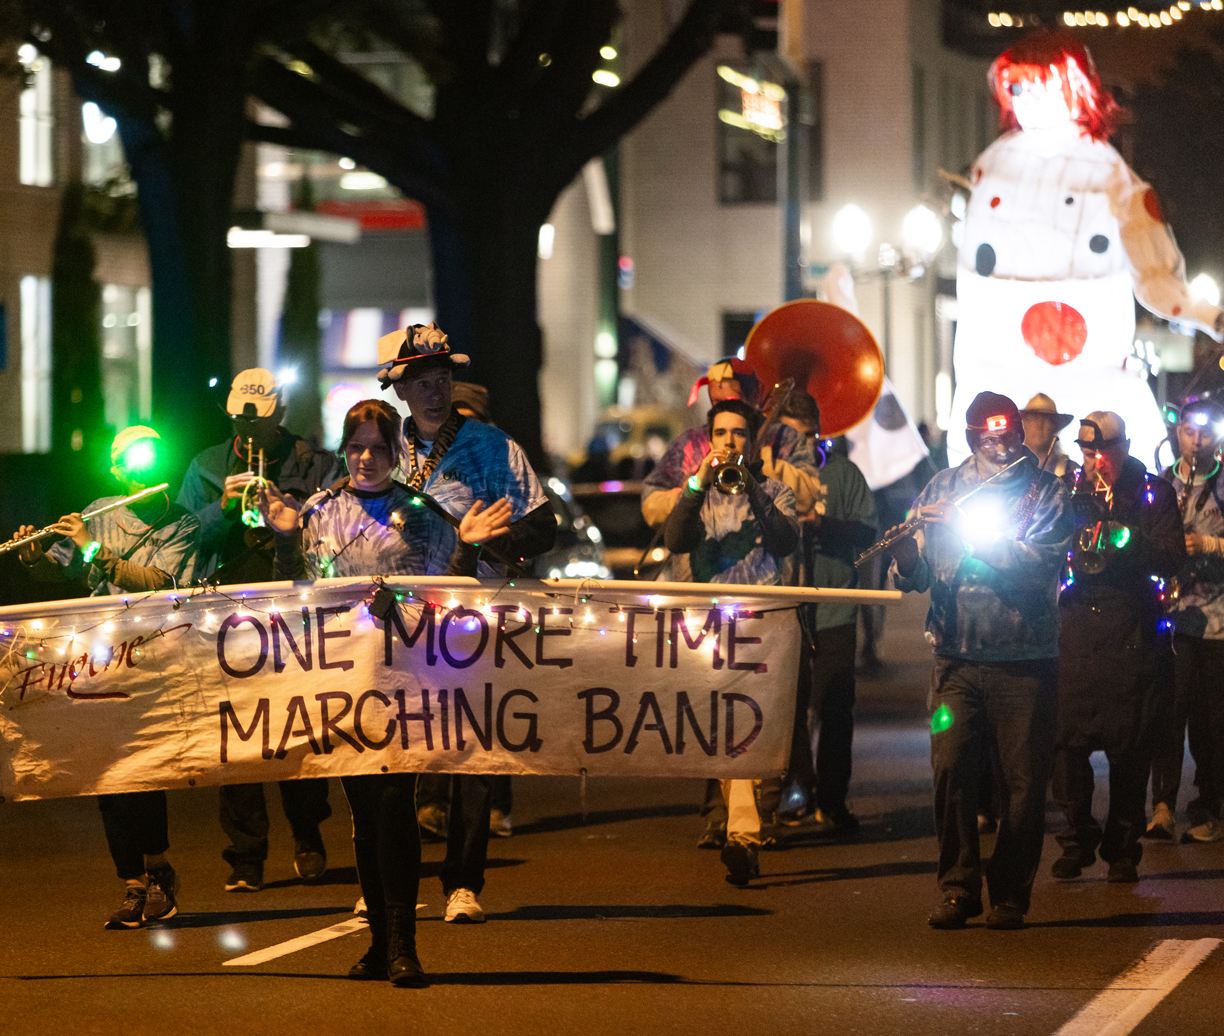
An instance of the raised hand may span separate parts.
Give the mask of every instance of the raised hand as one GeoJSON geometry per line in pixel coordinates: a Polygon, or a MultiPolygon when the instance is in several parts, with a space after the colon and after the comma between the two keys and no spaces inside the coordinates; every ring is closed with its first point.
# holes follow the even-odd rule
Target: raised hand
{"type": "Polygon", "coordinates": [[[267,525],[280,535],[290,535],[300,527],[300,504],[291,496],[284,493],[270,481],[265,481],[258,490],[258,508],[267,525]]]}
{"type": "Polygon", "coordinates": [[[254,472],[243,472],[226,477],[223,492],[220,503],[223,510],[227,508],[231,503],[240,501],[246,487],[258,477],[254,472]]]}
{"type": "Polygon", "coordinates": [[[487,507],[478,499],[461,519],[459,529],[460,538],[466,543],[478,544],[505,534],[509,529],[512,510],[507,498],[503,497],[487,507]]]}

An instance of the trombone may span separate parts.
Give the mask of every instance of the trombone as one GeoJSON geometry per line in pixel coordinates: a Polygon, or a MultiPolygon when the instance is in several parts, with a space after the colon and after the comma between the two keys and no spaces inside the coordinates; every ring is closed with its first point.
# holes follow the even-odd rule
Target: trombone
{"type": "MultiPolygon", "coordinates": [[[[163,483],[118,500],[81,515],[81,520],[86,521],[108,512],[168,489],[169,483],[163,483]]],[[[37,532],[17,540],[11,540],[0,545],[0,555],[4,554],[28,544],[49,536],[62,535],[56,528],[54,523],[37,532]]]]}
{"type": "MultiPolygon", "coordinates": [[[[255,480],[244,487],[240,503],[241,509],[241,520],[244,525],[253,528],[265,527],[265,522],[258,508],[258,491],[265,483],[265,453],[262,447],[258,450],[258,472],[255,480]]],[[[253,439],[248,436],[247,445],[248,474],[254,473],[253,439]]]]}

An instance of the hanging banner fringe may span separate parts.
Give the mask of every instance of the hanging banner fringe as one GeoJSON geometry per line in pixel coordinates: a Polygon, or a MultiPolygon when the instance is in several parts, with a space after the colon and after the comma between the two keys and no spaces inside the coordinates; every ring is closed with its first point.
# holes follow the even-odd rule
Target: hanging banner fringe
{"type": "Polygon", "coordinates": [[[382,772],[464,772],[522,774],[663,775],[754,779],[783,771],[788,761],[800,640],[795,604],[822,599],[892,601],[900,594],[689,584],[434,579],[333,579],[301,584],[275,583],[59,602],[0,609],[0,796],[8,801],[382,772]]]}

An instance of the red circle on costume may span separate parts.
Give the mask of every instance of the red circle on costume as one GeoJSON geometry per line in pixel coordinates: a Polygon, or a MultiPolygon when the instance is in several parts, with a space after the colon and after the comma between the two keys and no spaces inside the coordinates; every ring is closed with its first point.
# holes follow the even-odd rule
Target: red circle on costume
{"type": "Polygon", "coordinates": [[[1146,210],[1151,217],[1156,221],[1162,223],[1164,222],[1162,211],[1158,198],[1154,189],[1149,187],[1145,192],[1143,198],[1143,203],[1146,210]]]}
{"type": "Polygon", "coordinates": [[[1021,330],[1025,341],[1038,357],[1052,365],[1058,365],[1071,361],[1080,355],[1086,342],[1087,328],[1085,319],[1077,310],[1065,303],[1047,301],[1036,304],[1029,308],[1022,319],[1021,330]]]}
{"type": "Polygon", "coordinates": [[[1000,204],[1001,200],[998,196],[992,198],[990,205],[991,208],[996,208],[1000,204]]]}

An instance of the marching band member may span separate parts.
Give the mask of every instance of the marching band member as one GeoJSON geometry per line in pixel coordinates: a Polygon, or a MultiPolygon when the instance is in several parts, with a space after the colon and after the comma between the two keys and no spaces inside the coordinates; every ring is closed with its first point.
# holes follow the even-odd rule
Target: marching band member
{"type": "MultiPolygon", "coordinates": [[[[281,427],[286,407],[272,373],[260,367],[241,371],[233,380],[226,404],[233,428],[233,437],[198,454],[190,463],[177,499],[179,504],[195,514],[201,524],[201,550],[197,574],[225,584],[264,582],[272,578],[274,536],[267,529],[248,526],[242,505],[244,493],[258,477],[247,459],[263,454],[265,477],[300,502],[333,483],[337,475],[337,457],[281,427]]],[[[220,786],[220,823],[231,843],[221,854],[232,869],[224,888],[232,892],[255,892],[262,888],[264,863],[267,859],[269,822],[263,783],[220,786]]],[[[294,837],[294,868],[299,877],[310,882],[326,871],[326,852],[318,826],[331,815],[326,778],[279,781],[280,798],[294,837]]]]}
{"type": "MultiPolygon", "coordinates": [[[[490,506],[498,499],[509,501],[509,526],[498,549],[512,558],[523,559],[550,550],[555,540],[557,527],[555,514],[521,447],[503,431],[488,423],[464,417],[453,404],[453,371],[468,364],[468,356],[453,353],[446,334],[432,323],[426,327],[417,325],[385,335],[378,341],[382,389],[392,388],[411,411],[402,430],[403,467],[409,486],[429,494],[456,519],[461,517],[478,501],[490,506]]],[[[481,923],[485,916],[477,898],[482,891],[491,821],[491,787],[488,775],[457,775],[452,784],[460,786],[459,808],[451,808],[447,831],[447,854],[440,873],[446,898],[446,923],[481,923]]],[[[433,531],[424,574],[445,575],[456,551],[467,561],[468,548],[456,540],[454,528],[430,512],[424,516],[433,531]]],[[[477,571],[486,577],[498,574],[499,567],[479,560],[477,571]]]]}
{"type": "MultiPolygon", "coordinates": [[[[309,499],[301,511],[271,481],[260,489],[261,509],[276,534],[277,578],[307,578],[366,575],[424,575],[437,549],[437,526],[425,517],[427,508],[413,506],[415,496],[391,477],[400,458],[399,416],[382,400],[366,400],[349,409],[344,422],[341,447],[350,475],[342,484],[309,499]]],[[[343,776],[341,780],[352,811],[354,849],[373,945],[349,973],[350,979],[389,979],[395,986],[422,987],[428,984],[415,949],[415,913],[420,874],[421,846],[415,803],[417,774],[407,773],[343,776]]],[[[477,499],[461,518],[451,575],[475,575],[478,544],[506,534],[512,505],[503,497],[489,506],[477,499]]]]}
{"type": "Polygon", "coordinates": [[[1044,393],[1038,393],[1031,398],[1025,408],[1020,411],[1024,430],[1024,443],[1042,463],[1043,469],[1051,472],[1064,481],[1070,490],[1079,467],[1065,452],[1057,439],[1058,433],[1074,419],[1072,414],[1059,413],[1053,399],[1044,393]]]}
{"type": "Polygon", "coordinates": [[[1180,458],[1167,474],[1180,502],[1188,562],[1179,575],[1179,592],[1174,618],[1174,705],[1171,728],[1161,740],[1152,768],[1153,817],[1145,836],[1171,840],[1175,834],[1175,813],[1183,762],[1183,749],[1188,729],[1190,750],[1196,765],[1197,799],[1188,806],[1192,826],[1182,835],[1185,842],[1209,842],[1224,839],[1224,827],[1221,823],[1221,776],[1224,772],[1224,510],[1224,487],[1220,483],[1221,450],[1224,446],[1224,406],[1215,400],[1205,398],[1188,401],[1181,409],[1177,430],[1180,458]]]}
{"type": "Polygon", "coordinates": [[[1129,443],[1122,418],[1113,412],[1094,411],[1081,420],[1077,441],[1085,458],[1073,498],[1077,519],[1076,548],[1059,602],[1060,636],[1057,749],[1053,773],[1053,795],[1065,814],[1066,826],[1058,838],[1064,854],[1051,866],[1054,877],[1069,880],[1096,861],[1095,849],[1109,865],[1108,881],[1135,883],[1145,822],[1144,799],[1163,696],[1158,635],[1161,611],[1153,579],[1173,576],[1185,558],[1184,540],[1174,491],[1167,481],[1148,475],[1142,462],[1129,456],[1129,443]],[[1091,814],[1094,778],[1089,756],[1103,749],[1109,762],[1109,810],[1104,831],[1091,814]]]}
{"type": "Polygon", "coordinates": [[[926,527],[903,536],[893,547],[892,579],[900,590],[932,593],[926,628],[936,656],[927,706],[932,714],[932,756],[935,824],[939,845],[938,881],[942,900],[927,921],[936,929],[963,928],[968,919],[982,914],[982,869],[976,811],[987,750],[1000,779],[1003,793],[998,839],[985,873],[992,904],[986,927],[1005,930],[1023,927],[1042,848],[1046,783],[1053,749],[1058,645],[1057,590],[1072,526],[1066,488],[1054,475],[1039,470],[1037,458],[1024,447],[1020,412],[1008,397],[984,391],[967,408],[969,457],[956,468],[938,472],[916,500],[914,514],[926,527]]]}
{"type": "MultiPolygon", "coordinates": [[[[39,580],[57,582],[84,577],[94,596],[167,590],[191,580],[197,556],[200,527],[197,519],[162,492],[116,509],[83,523],[80,512],[63,516],[54,528],[66,538],[45,552],[37,541],[22,547],[17,554],[39,580]]],[[[149,921],[169,919],[177,913],[178,876],[165,855],[169,847],[166,796],[164,790],[102,795],[98,797],[107,843],[120,880],[125,883],[125,899],[104,927],[116,930],[138,928],[149,921]]],[[[111,445],[112,474],[127,497],[159,483],[165,467],[159,433],[147,426],[132,426],[118,433],[111,445]]],[[[92,502],[86,510],[95,510],[118,498],[108,497],[92,502]]],[[[22,526],[13,537],[19,539],[37,532],[32,526],[22,526]]]]}
{"type": "MultiPolygon", "coordinates": [[[[744,490],[734,495],[722,492],[708,493],[719,467],[733,454],[750,455],[760,422],[759,412],[740,399],[717,401],[706,418],[711,448],[685,486],[665,525],[665,545],[672,553],[688,553],[694,581],[752,585],[776,585],[782,582],[785,563],[799,543],[793,491],[784,484],[763,474],[761,461],[744,468],[744,490]]],[[[744,885],[759,874],[760,818],[756,804],[754,780],[729,780],[721,783],[728,814],[725,843],[721,856],[731,884],[744,885]]]]}
{"type": "MultiPolygon", "coordinates": [[[[663,523],[681,495],[685,479],[694,474],[711,449],[707,424],[680,434],[670,445],[664,455],[643,482],[642,513],[650,526],[657,527],[663,523]]],[[[768,476],[787,482],[798,495],[819,495],[818,481],[815,477],[815,456],[811,442],[800,437],[793,428],[780,423],[761,451],[768,476]]],[[[710,367],[707,375],[695,384],[689,399],[690,407],[696,403],[701,385],[706,385],[712,405],[727,400],[741,400],[755,408],[759,407],[757,377],[747,362],[736,357],[727,357],[710,367]]]]}

